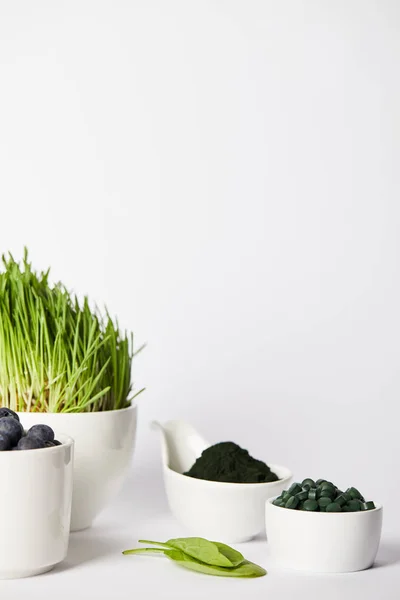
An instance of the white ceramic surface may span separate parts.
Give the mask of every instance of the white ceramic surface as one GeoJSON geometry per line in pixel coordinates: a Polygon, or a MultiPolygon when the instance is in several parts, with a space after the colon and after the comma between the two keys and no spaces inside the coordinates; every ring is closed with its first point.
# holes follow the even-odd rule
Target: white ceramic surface
{"type": "Polygon", "coordinates": [[[272,504],[273,498],[266,501],[266,530],[271,560],[279,567],[314,572],[348,572],[364,570],[372,566],[378,550],[380,540],[382,524],[382,507],[378,505],[375,510],[345,513],[327,513],[300,511],[278,507],[272,504]]]}
{"type": "Polygon", "coordinates": [[[136,437],[137,407],[134,405],[128,408],[119,410],[87,413],[19,413],[22,425],[27,429],[37,423],[47,424],[53,428],[57,437],[60,432],[64,432],[71,436],[75,441],[74,482],[71,523],[71,531],[77,531],[90,527],[94,519],[120,489],[130,467],[136,437]]]}
{"type": "Polygon", "coordinates": [[[22,578],[46,572],[64,559],[67,553],[70,525],[73,473],[73,439],[60,434],[59,439],[63,445],[50,448],[34,450],[0,452],[0,472],[1,482],[0,505],[0,579],[22,578]]]}
{"type": "Polygon", "coordinates": [[[154,423],[162,431],[162,455],[164,480],[169,506],[176,519],[181,522],[190,534],[229,543],[239,543],[250,539],[262,531],[265,525],[265,502],[267,498],[278,495],[290,482],[292,475],[287,468],[276,465],[270,465],[271,469],[282,479],[276,482],[266,483],[244,484],[206,481],[183,475],[210,444],[196,432],[192,426],[182,421],[170,421],[164,424],[154,423]]]}

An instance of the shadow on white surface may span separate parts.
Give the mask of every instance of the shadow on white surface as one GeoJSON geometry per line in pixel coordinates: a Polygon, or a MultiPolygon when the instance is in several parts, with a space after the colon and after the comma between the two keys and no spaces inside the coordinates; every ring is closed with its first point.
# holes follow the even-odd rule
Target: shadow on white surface
{"type": "Polygon", "coordinates": [[[381,542],[377,557],[372,568],[376,568],[383,567],[395,564],[400,562],[400,540],[396,541],[394,540],[392,541],[385,541],[381,542]]]}
{"type": "Polygon", "coordinates": [[[80,565],[103,557],[108,554],[117,554],[121,552],[121,540],[108,537],[103,537],[95,534],[95,531],[92,535],[72,534],[70,538],[68,553],[66,559],[52,571],[48,574],[54,573],[55,574],[76,567],[80,565]]]}
{"type": "Polygon", "coordinates": [[[254,541],[263,542],[265,543],[267,539],[266,537],[266,533],[265,532],[261,532],[255,536],[251,541],[254,542],[254,541]]]}

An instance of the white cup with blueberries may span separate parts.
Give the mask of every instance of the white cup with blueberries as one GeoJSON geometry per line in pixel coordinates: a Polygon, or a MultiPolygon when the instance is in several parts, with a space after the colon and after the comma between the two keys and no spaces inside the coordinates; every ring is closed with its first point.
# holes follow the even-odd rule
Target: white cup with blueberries
{"type": "Polygon", "coordinates": [[[7,515],[6,519],[0,519],[0,539],[7,539],[7,544],[0,545],[0,579],[11,579],[32,576],[48,571],[66,557],[68,546],[71,512],[73,473],[73,455],[74,441],[69,437],[57,432],[57,438],[52,428],[44,424],[36,424],[26,431],[17,414],[8,408],[0,408],[0,470],[3,481],[7,481],[0,495],[0,514],[7,515]]]}

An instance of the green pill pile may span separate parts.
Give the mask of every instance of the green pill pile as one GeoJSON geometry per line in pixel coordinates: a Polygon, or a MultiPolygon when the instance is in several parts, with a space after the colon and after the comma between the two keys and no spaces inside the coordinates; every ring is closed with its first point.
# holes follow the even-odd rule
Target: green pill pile
{"type": "Polygon", "coordinates": [[[274,505],[284,508],[315,512],[354,512],[371,510],[375,508],[374,502],[365,500],[361,493],[354,487],[350,487],[344,492],[337,488],[332,482],[322,479],[315,481],[310,478],[305,478],[302,483],[293,483],[288,490],[283,491],[282,494],[273,501],[274,505]]]}

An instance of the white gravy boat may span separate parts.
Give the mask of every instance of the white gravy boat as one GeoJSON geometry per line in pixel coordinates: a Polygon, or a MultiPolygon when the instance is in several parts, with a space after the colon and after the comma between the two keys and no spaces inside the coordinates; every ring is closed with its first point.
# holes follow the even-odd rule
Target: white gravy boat
{"type": "Polygon", "coordinates": [[[267,499],[279,495],[283,490],[287,489],[292,478],[292,473],[285,467],[267,463],[280,479],[276,482],[258,483],[237,483],[217,482],[193,478],[182,474],[188,471],[204,450],[211,445],[189,424],[180,420],[174,420],[161,423],[153,421],[152,426],[161,432],[161,444],[164,482],[169,506],[176,519],[184,526],[190,535],[203,537],[213,540],[228,543],[237,543],[247,541],[265,529],[265,504],[267,499]]]}

